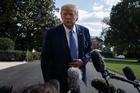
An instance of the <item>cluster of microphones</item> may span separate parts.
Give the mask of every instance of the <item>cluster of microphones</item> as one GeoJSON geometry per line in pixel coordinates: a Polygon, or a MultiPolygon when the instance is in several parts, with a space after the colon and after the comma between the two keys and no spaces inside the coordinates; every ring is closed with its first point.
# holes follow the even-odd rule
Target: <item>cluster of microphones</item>
{"type": "Polygon", "coordinates": [[[96,79],[92,80],[91,85],[96,88],[96,89],[100,91],[100,93],[127,93],[123,90],[119,89],[116,90],[114,86],[110,84],[109,83],[109,78],[115,79],[130,83],[130,84],[134,85],[135,89],[136,87],[138,91],[138,93],[140,93],[140,88],[139,90],[140,84],[139,82],[137,82],[135,73],[133,71],[129,66],[125,66],[123,69],[123,72],[126,78],[124,78],[120,76],[118,76],[110,72],[108,72],[110,71],[106,69],[108,68],[106,68],[104,60],[100,53],[100,51],[99,53],[96,49],[92,51],[91,52],[91,56],[92,62],[97,72],[100,72],[103,78],[104,78],[104,82],[102,79],[96,79]],[[97,86],[98,85],[100,86],[97,86]]]}
{"type": "MultiPolygon", "coordinates": [[[[140,83],[136,81],[136,76],[132,69],[128,66],[127,66],[123,68],[123,72],[126,77],[126,78],[119,76],[116,75],[110,71],[106,68],[104,60],[100,53],[101,52],[99,52],[95,49],[90,53],[92,62],[96,71],[101,73],[103,79],[99,78],[96,78],[91,81],[91,85],[99,91],[99,93],[127,93],[123,90],[121,89],[117,89],[112,85],[114,84],[109,83],[109,78],[115,79],[130,83],[130,84],[134,85],[135,89],[136,87],[139,92],[137,93],[140,93],[140,88],[139,90],[140,84],[140,83]]],[[[77,69],[79,68],[70,68],[68,69],[69,83],[69,92],[67,93],[79,93],[80,89],[80,80],[81,75],[80,70],[77,69]]]]}

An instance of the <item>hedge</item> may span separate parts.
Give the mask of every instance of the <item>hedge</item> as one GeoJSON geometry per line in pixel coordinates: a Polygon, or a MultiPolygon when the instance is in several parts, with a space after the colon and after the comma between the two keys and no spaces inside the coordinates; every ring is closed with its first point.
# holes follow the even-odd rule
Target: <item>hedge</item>
{"type": "Polygon", "coordinates": [[[0,50],[14,50],[15,43],[10,39],[8,38],[0,38],[0,50]]]}
{"type": "Polygon", "coordinates": [[[39,60],[40,59],[40,55],[41,53],[40,52],[36,52],[24,51],[12,50],[14,51],[4,51],[0,50],[0,61],[28,61],[39,60]]]}
{"type": "Polygon", "coordinates": [[[111,52],[101,52],[101,55],[107,58],[111,58],[114,57],[113,53],[111,52]]]}

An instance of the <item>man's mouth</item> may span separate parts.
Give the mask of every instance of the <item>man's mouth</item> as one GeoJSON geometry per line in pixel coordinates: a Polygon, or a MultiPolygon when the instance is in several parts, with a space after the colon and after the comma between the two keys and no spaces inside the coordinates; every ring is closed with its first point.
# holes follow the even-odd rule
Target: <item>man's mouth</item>
{"type": "Polygon", "coordinates": [[[70,23],[70,21],[65,22],[68,23],[70,23]]]}

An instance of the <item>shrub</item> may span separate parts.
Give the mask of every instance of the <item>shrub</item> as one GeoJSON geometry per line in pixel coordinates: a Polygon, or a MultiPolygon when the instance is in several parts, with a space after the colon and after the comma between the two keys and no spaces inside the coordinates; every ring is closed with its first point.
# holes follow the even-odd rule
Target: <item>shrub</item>
{"type": "Polygon", "coordinates": [[[0,51],[0,61],[28,61],[39,60],[40,58],[40,54],[42,53],[38,52],[33,52],[35,53],[28,51],[29,52],[25,51],[22,51],[14,50],[12,51],[0,51]]]}
{"type": "Polygon", "coordinates": [[[8,38],[0,38],[0,50],[14,50],[15,43],[10,39],[8,38]]]}
{"type": "Polygon", "coordinates": [[[27,51],[26,54],[26,60],[28,61],[39,60],[40,58],[41,53],[39,52],[33,52],[27,51]]]}
{"type": "Polygon", "coordinates": [[[138,59],[138,63],[140,63],[140,59],[138,59]]]}
{"type": "Polygon", "coordinates": [[[0,51],[0,60],[3,61],[21,61],[25,60],[26,56],[26,52],[22,51],[16,51],[12,50],[14,51],[0,51]]]}
{"type": "Polygon", "coordinates": [[[107,57],[105,58],[110,58],[114,57],[113,54],[113,52],[109,52],[103,51],[105,52],[101,52],[102,56],[107,57]]]}

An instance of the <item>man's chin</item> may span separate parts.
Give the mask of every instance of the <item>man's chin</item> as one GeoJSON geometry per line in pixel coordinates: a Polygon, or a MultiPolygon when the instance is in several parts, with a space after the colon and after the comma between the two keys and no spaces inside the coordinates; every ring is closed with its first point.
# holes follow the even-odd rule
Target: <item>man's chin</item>
{"type": "Polygon", "coordinates": [[[72,26],[74,25],[69,24],[65,25],[65,26],[70,29],[74,27],[72,26]]]}

